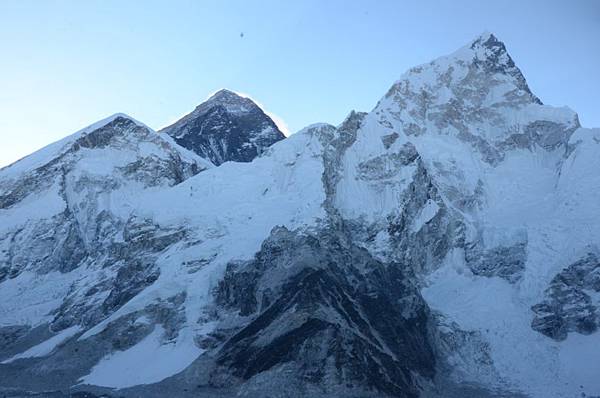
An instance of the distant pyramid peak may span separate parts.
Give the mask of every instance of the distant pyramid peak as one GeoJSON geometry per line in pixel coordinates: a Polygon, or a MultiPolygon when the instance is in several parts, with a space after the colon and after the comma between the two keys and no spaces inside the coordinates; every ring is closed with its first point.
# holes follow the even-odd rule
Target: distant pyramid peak
{"type": "Polygon", "coordinates": [[[212,101],[235,100],[241,100],[248,99],[231,90],[227,89],[224,88],[217,91],[209,97],[208,101],[212,101]]]}
{"type": "Polygon", "coordinates": [[[218,106],[222,107],[226,112],[233,113],[246,113],[253,112],[258,110],[263,111],[251,98],[246,97],[228,89],[221,89],[213,94],[205,101],[196,107],[193,113],[202,113],[218,106]]]}
{"type": "Polygon", "coordinates": [[[170,135],[180,145],[217,165],[230,161],[248,162],[264,152],[269,146],[285,137],[270,117],[251,99],[228,89],[221,89],[213,94],[190,113],[168,127],[163,128],[160,132],[170,135]]]}

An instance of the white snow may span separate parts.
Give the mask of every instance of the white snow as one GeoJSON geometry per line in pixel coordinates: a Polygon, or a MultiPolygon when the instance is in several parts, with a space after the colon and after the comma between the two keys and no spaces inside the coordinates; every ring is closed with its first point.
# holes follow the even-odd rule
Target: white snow
{"type": "Polygon", "coordinates": [[[413,232],[417,232],[437,214],[440,208],[437,203],[433,199],[429,199],[425,204],[415,219],[413,220],[412,229],[413,232]]]}
{"type": "Polygon", "coordinates": [[[201,354],[202,350],[198,348],[186,337],[190,337],[185,329],[179,332],[185,336],[179,338],[175,341],[163,342],[164,329],[158,324],[152,332],[140,342],[127,350],[115,352],[104,358],[92,368],[91,372],[80,380],[81,384],[89,384],[114,388],[124,388],[142,384],[148,384],[155,383],[180,372],[186,368],[201,354]]]}
{"type": "Polygon", "coordinates": [[[57,180],[50,188],[35,195],[29,195],[15,205],[7,209],[0,209],[0,236],[4,233],[24,224],[30,221],[36,221],[42,219],[48,219],[64,211],[66,207],[65,201],[59,195],[60,184],[57,180]]]}
{"type": "MultiPolygon", "coordinates": [[[[566,342],[557,342],[533,330],[531,306],[540,302],[550,280],[563,268],[580,258],[600,241],[600,172],[600,130],[578,129],[568,142],[573,150],[565,160],[565,146],[552,151],[534,145],[526,149],[506,148],[497,164],[487,162],[485,153],[471,141],[462,139],[454,126],[440,127],[429,118],[436,106],[445,104],[461,91],[460,80],[466,76],[468,61],[486,56],[485,50],[472,50],[469,45],[450,55],[412,69],[395,84],[402,87],[393,95],[384,97],[366,118],[354,144],[345,155],[335,203],[345,217],[378,226],[385,224],[388,215],[400,210],[403,195],[412,180],[412,170],[407,166],[390,179],[362,181],[357,171],[358,164],[398,151],[407,141],[413,144],[446,205],[463,216],[467,223],[467,239],[480,239],[484,249],[526,243],[527,259],[522,279],[514,285],[501,278],[478,277],[472,274],[464,262],[464,253],[458,249],[450,253],[443,266],[429,276],[423,294],[430,306],[466,331],[476,331],[490,348],[498,388],[524,392],[534,397],[572,397],[583,393],[599,395],[597,350],[591,348],[588,355],[581,354],[581,346],[590,346],[598,340],[597,334],[583,337],[572,333],[566,342]],[[422,110],[410,95],[403,97],[403,89],[419,95],[423,90],[429,93],[428,114],[421,119],[422,110]],[[393,133],[400,135],[389,149],[384,148],[380,138],[393,133]],[[405,127],[412,121],[424,129],[418,134],[406,134],[405,127]],[[477,205],[466,209],[462,204],[466,200],[473,200],[477,205]],[[445,84],[445,73],[450,77],[450,83],[445,84]]],[[[481,104],[465,103],[477,110],[488,107],[491,115],[469,125],[471,132],[492,146],[500,143],[512,133],[523,133],[529,124],[540,120],[572,127],[576,125],[576,114],[568,108],[555,108],[534,103],[518,103],[507,107],[505,95],[515,89],[516,82],[509,77],[498,75],[496,85],[491,86],[481,104]]],[[[413,220],[412,229],[417,231],[436,214],[440,207],[430,200],[413,220]]],[[[470,382],[486,384],[490,379],[482,379],[478,368],[455,369],[470,382]]],[[[386,236],[380,232],[370,249],[376,256],[386,252],[386,236]]]]}
{"type": "Polygon", "coordinates": [[[46,274],[39,274],[28,271],[23,272],[15,278],[6,280],[0,284],[0,326],[19,325],[27,325],[36,326],[50,321],[53,317],[50,313],[61,305],[72,283],[79,277],[83,270],[76,270],[70,273],[51,272],[46,274]]]}
{"type": "Polygon", "coordinates": [[[575,333],[570,333],[567,339],[561,343],[559,352],[560,370],[563,374],[561,378],[565,382],[570,386],[572,391],[579,391],[596,396],[600,395],[600,334],[596,333],[586,336],[575,333]]]}
{"type": "MultiPolygon", "coordinates": [[[[475,277],[464,264],[464,254],[457,250],[449,255],[445,265],[431,275],[428,286],[422,290],[422,294],[432,309],[441,312],[452,321],[457,323],[462,330],[479,332],[489,347],[494,367],[504,379],[504,383],[497,382],[497,387],[503,387],[515,391],[524,391],[536,397],[548,397],[569,396],[556,394],[569,392],[563,389],[556,349],[558,344],[530,328],[531,314],[527,307],[523,305],[513,287],[506,281],[500,278],[475,277]]],[[[461,369],[463,374],[475,377],[467,382],[484,382],[476,378],[479,373],[476,369],[461,369]]]]}
{"type": "Polygon", "coordinates": [[[162,255],[158,260],[161,270],[159,279],[102,322],[85,332],[79,339],[83,340],[100,332],[114,319],[145,307],[151,301],[167,298],[182,291],[187,291],[185,307],[189,326],[207,333],[211,330],[197,324],[197,317],[212,300],[212,289],[219,280],[228,261],[250,259],[259,250],[261,245],[275,226],[285,226],[291,229],[304,228],[315,224],[326,215],[321,205],[325,198],[321,180],[323,166],[320,156],[322,147],[314,132],[321,126],[314,126],[277,143],[263,156],[250,163],[227,162],[219,167],[207,170],[170,189],[152,190],[137,197],[137,213],[143,217],[151,217],[162,226],[192,226],[197,244],[190,247],[175,246],[162,255]],[[189,273],[186,264],[189,260],[210,259],[209,263],[196,272],[189,273]]]}
{"type": "MultiPolygon", "coordinates": [[[[359,175],[359,164],[381,155],[385,155],[384,148],[380,138],[386,133],[373,117],[367,116],[354,144],[344,154],[341,167],[342,177],[336,187],[335,205],[346,218],[363,219],[369,222],[374,222],[398,210],[398,206],[401,202],[405,192],[411,181],[416,168],[410,166],[398,167],[388,160],[384,160],[385,166],[391,177],[374,181],[361,179],[359,175]]],[[[398,148],[404,141],[400,137],[391,149],[398,148]]]]}
{"type": "Polygon", "coordinates": [[[154,131],[142,123],[123,113],[117,113],[100,120],[74,133],[35,152],[21,159],[10,165],[0,169],[2,178],[16,178],[21,174],[42,166],[61,155],[77,138],[103,127],[118,118],[121,117],[131,120],[139,126],[147,128],[151,131],[154,131]]]}
{"type": "MultiPolygon", "coordinates": [[[[521,281],[513,285],[499,278],[475,277],[464,264],[464,253],[454,253],[444,266],[430,276],[429,285],[422,293],[433,310],[439,311],[466,330],[480,332],[489,346],[494,366],[504,381],[503,387],[527,393],[534,397],[571,397],[583,392],[589,395],[600,393],[597,381],[600,369],[597,365],[599,356],[594,344],[598,344],[598,335],[582,336],[572,333],[566,342],[556,342],[531,329],[532,313],[530,308],[541,300],[550,280],[563,268],[582,257],[600,238],[600,228],[593,214],[600,214],[599,177],[593,164],[598,163],[598,146],[594,147],[593,131],[581,129],[571,138],[576,148],[566,161],[562,161],[563,152],[515,150],[509,153],[503,162],[496,167],[483,167],[477,178],[482,180],[485,194],[484,207],[473,218],[482,227],[484,244],[488,247],[507,246],[519,242],[527,242],[527,259],[525,271],[521,281]]],[[[478,375],[476,370],[463,369],[463,375],[478,375]]]]}
{"type": "Polygon", "coordinates": [[[40,357],[46,356],[52,352],[56,347],[80,331],[81,327],[77,325],[60,331],[58,334],[39,344],[2,362],[4,364],[9,363],[21,358],[40,357]]]}

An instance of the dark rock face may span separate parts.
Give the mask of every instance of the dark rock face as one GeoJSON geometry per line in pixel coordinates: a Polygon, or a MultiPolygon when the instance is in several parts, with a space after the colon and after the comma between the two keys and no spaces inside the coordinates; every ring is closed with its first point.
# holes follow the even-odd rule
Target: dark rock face
{"type": "Polygon", "coordinates": [[[285,137],[272,120],[251,100],[240,96],[228,90],[222,90],[213,95],[210,99],[198,106],[195,110],[172,125],[165,128],[160,131],[173,137],[177,143],[218,165],[228,161],[249,162],[262,153],[265,149],[285,137]]]}
{"type": "Polygon", "coordinates": [[[465,247],[465,259],[472,272],[476,275],[490,277],[497,276],[505,279],[512,283],[518,281],[521,277],[525,269],[525,264],[527,257],[526,246],[527,248],[527,241],[508,246],[500,246],[487,250],[481,250],[476,242],[472,242],[465,247]]]}
{"type": "Polygon", "coordinates": [[[532,309],[536,315],[532,322],[533,329],[558,341],[566,339],[569,332],[575,332],[588,335],[595,332],[600,324],[600,311],[593,301],[591,295],[600,295],[600,260],[595,253],[589,253],[587,256],[567,267],[553,278],[549,287],[546,291],[547,298],[541,303],[534,305],[532,309]]]}
{"type": "Polygon", "coordinates": [[[249,321],[229,336],[217,353],[218,379],[222,378],[224,369],[243,382],[263,372],[275,372],[282,367],[295,369],[291,376],[319,386],[326,392],[335,392],[341,389],[369,391],[399,397],[416,397],[419,393],[419,380],[431,380],[434,375],[435,361],[429,339],[427,306],[400,264],[385,265],[371,257],[367,251],[349,243],[335,231],[324,231],[316,236],[297,234],[282,228],[276,228],[252,261],[228,265],[227,272],[216,293],[217,303],[249,321]]]}
{"type": "Polygon", "coordinates": [[[571,125],[566,125],[550,121],[538,120],[523,127],[523,132],[511,134],[507,139],[498,144],[498,148],[502,150],[520,148],[532,149],[534,145],[538,145],[548,150],[553,150],[561,146],[567,147],[569,138],[577,128],[581,127],[578,118],[574,118],[571,125]]]}
{"type": "Polygon", "coordinates": [[[410,263],[412,271],[416,274],[429,269],[432,265],[440,262],[453,247],[462,247],[464,243],[464,225],[462,219],[446,206],[430,175],[427,171],[421,158],[412,144],[405,144],[398,153],[396,161],[401,166],[413,165],[416,169],[413,179],[399,207],[401,211],[388,218],[387,232],[394,251],[394,258],[402,262],[410,263]],[[428,203],[435,204],[438,209],[433,217],[415,230],[414,223],[421,211],[426,207],[428,203]]]}

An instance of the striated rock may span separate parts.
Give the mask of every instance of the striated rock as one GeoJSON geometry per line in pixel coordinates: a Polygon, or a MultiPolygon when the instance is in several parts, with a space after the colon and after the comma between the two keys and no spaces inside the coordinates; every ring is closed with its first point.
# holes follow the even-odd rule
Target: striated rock
{"type": "Polygon", "coordinates": [[[218,354],[219,376],[226,369],[242,380],[250,379],[260,373],[273,371],[284,366],[288,369],[294,369],[292,378],[315,384],[333,393],[348,386],[403,397],[418,397],[420,379],[431,379],[435,372],[435,362],[428,336],[428,309],[411,280],[403,274],[399,264],[385,265],[372,258],[366,251],[344,241],[336,231],[324,231],[316,236],[299,235],[284,228],[274,230],[254,259],[247,263],[231,264],[217,291],[217,304],[238,311],[239,316],[250,317],[242,328],[226,340],[218,354]]]}

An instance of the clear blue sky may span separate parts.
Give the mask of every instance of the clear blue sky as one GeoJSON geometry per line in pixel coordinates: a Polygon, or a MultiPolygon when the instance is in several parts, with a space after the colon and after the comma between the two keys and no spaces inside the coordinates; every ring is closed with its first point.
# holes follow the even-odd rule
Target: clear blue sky
{"type": "Polygon", "coordinates": [[[600,126],[600,1],[374,1],[286,1],[141,1],[84,0],[62,1],[0,0],[0,135],[0,165],[4,165],[97,120],[117,112],[124,112],[157,129],[190,111],[213,91],[224,87],[248,94],[285,122],[293,132],[313,122],[339,123],[351,109],[368,111],[406,69],[457,49],[486,29],[496,34],[506,45],[534,91],[546,104],[569,106],[578,112],[584,126],[600,126]]]}

